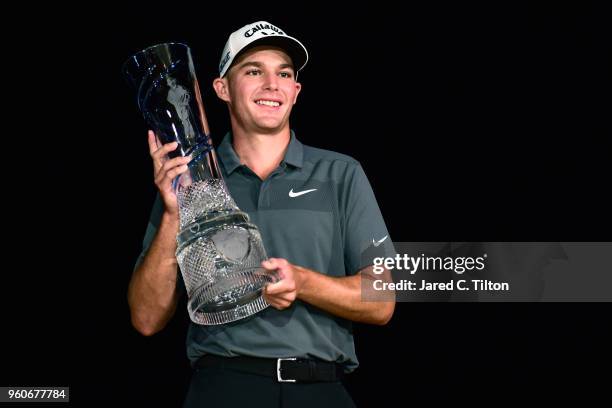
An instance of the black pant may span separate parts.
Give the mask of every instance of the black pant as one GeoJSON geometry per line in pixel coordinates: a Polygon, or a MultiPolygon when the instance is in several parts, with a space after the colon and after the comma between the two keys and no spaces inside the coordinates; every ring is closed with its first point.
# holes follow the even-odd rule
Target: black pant
{"type": "Polygon", "coordinates": [[[202,367],[194,371],[186,398],[184,408],[222,408],[245,407],[252,408],[263,407],[270,408],[299,407],[318,408],[331,407],[335,408],[356,407],[347,391],[341,382],[293,383],[278,383],[275,378],[240,372],[228,369],[213,367],[202,367]]]}

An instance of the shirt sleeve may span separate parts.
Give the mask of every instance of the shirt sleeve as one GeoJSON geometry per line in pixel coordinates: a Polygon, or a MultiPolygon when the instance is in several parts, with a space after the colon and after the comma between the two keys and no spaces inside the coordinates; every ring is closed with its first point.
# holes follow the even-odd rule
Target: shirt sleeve
{"type": "MultiPolygon", "coordinates": [[[[146,229],[141,252],[136,261],[133,270],[136,270],[143,261],[146,254],[156,234],[160,224],[164,209],[161,197],[157,194],[146,229]]],[[[179,293],[184,293],[186,290],[180,269],[179,267],[177,275],[177,288],[179,289],[179,293]]]]}
{"type": "Polygon", "coordinates": [[[374,259],[378,257],[394,257],[396,253],[370,183],[361,165],[357,163],[349,172],[345,195],[344,232],[344,249],[346,270],[348,274],[353,275],[363,268],[374,264],[374,259]]]}
{"type": "Polygon", "coordinates": [[[134,266],[134,270],[138,268],[142,262],[156,234],[159,227],[161,221],[161,217],[163,213],[163,204],[159,195],[157,194],[149,219],[143,240],[142,249],[140,254],[138,257],[134,266]]]}

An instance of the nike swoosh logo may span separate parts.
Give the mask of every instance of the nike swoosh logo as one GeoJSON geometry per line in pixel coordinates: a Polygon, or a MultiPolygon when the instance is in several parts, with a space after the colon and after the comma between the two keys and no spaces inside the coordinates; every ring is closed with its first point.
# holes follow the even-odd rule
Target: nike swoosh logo
{"type": "Polygon", "coordinates": [[[293,198],[296,197],[312,192],[318,190],[316,189],[305,190],[303,191],[297,192],[293,192],[293,189],[291,189],[289,193],[289,197],[293,198]]]}
{"type": "Polygon", "coordinates": [[[388,235],[384,237],[381,240],[377,241],[376,242],[373,238],[372,241],[373,245],[376,247],[377,247],[383,242],[387,239],[388,235]]]}

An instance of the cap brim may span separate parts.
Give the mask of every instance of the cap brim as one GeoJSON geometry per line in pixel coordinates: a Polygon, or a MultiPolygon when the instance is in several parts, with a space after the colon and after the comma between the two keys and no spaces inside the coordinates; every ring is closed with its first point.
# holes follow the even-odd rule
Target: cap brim
{"type": "Polygon", "coordinates": [[[308,60],[308,54],[306,48],[295,38],[287,36],[283,36],[271,35],[272,36],[263,37],[253,41],[241,50],[233,59],[231,64],[223,74],[226,75],[234,64],[244,52],[257,46],[266,45],[270,45],[278,47],[284,50],[291,59],[296,72],[300,71],[306,64],[308,60]]]}

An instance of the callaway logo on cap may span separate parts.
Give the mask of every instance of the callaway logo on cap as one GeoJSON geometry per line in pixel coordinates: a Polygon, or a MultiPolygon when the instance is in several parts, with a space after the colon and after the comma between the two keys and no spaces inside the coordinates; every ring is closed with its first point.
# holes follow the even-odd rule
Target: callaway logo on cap
{"type": "Polygon", "coordinates": [[[308,54],[306,48],[296,39],[285,34],[283,30],[265,21],[258,21],[247,25],[232,33],[226,43],[222,54],[219,66],[220,77],[224,77],[227,72],[238,55],[242,52],[254,46],[263,45],[272,45],[283,49],[289,56],[292,60],[296,73],[305,66],[308,59],[308,54]]]}

